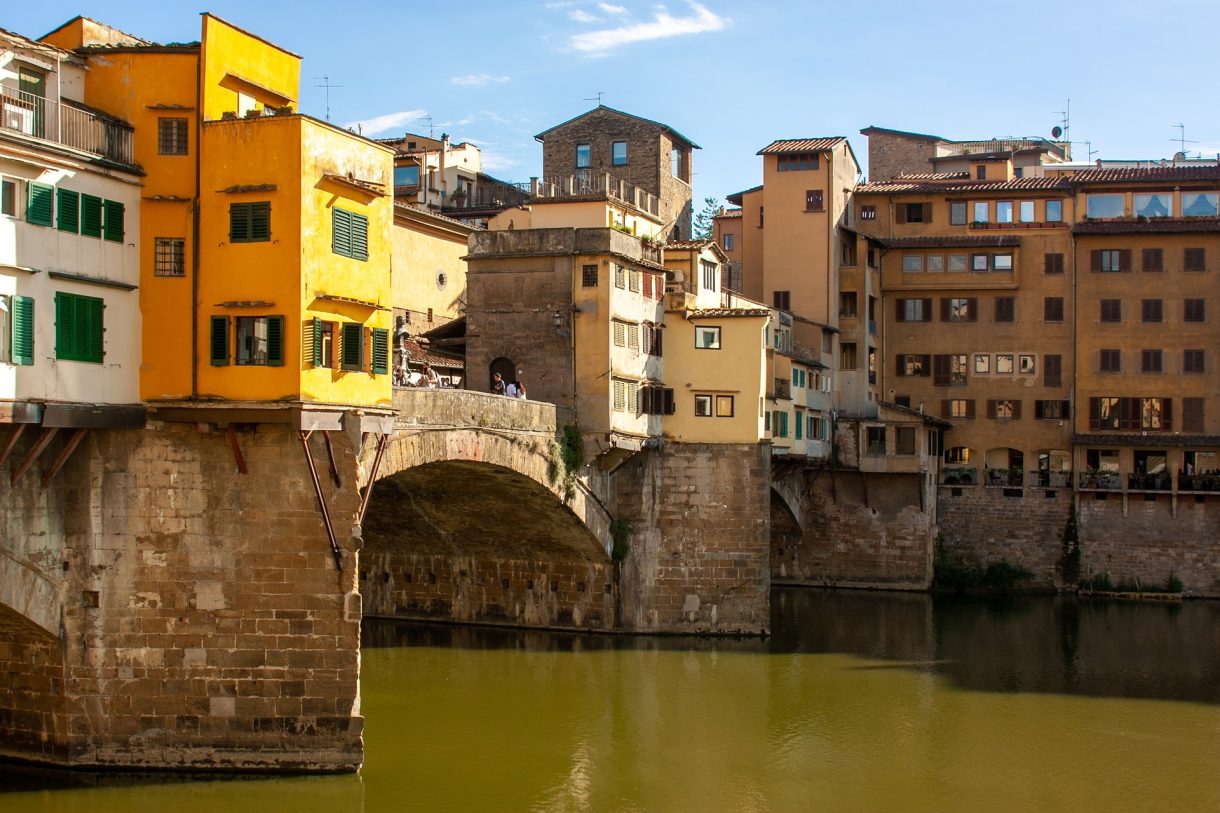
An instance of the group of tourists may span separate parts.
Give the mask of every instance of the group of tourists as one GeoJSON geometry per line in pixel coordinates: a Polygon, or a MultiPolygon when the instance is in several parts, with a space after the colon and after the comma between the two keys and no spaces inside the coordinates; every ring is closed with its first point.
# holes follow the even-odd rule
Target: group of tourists
{"type": "Polygon", "coordinates": [[[418,387],[432,389],[447,386],[436,372],[428,363],[424,363],[416,379],[413,383],[411,372],[402,364],[396,365],[393,372],[393,385],[400,387],[418,387]]]}
{"type": "Polygon", "coordinates": [[[527,399],[526,388],[518,379],[510,382],[505,382],[501,374],[497,372],[493,374],[491,389],[492,394],[503,395],[510,398],[527,399]]]}

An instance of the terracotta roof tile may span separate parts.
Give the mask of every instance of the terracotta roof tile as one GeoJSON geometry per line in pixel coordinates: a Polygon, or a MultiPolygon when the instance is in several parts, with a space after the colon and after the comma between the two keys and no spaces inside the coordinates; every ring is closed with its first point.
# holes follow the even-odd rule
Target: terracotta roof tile
{"type": "Polygon", "coordinates": [[[700,249],[715,244],[715,241],[710,239],[693,239],[691,240],[672,240],[667,242],[662,246],[666,249],[684,250],[691,249],[700,249]]]}
{"type": "Polygon", "coordinates": [[[980,193],[1018,191],[1040,191],[1069,190],[1072,182],[1065,178],[1030,177],[1007,180],[976,180],[964,182],[937,182],[921,180],[909,180],[897,179],[863,184],[856,189],[856,193],[887,193],[892,194],[909,193],[975,192],[980,193]]]}
{"type": "Polygon", "coordinates": [[[716,308],[687,311],[686,319],[750,317],[764,317],[770,315],[770,310],[763,308],[757,309],[735,308],[716,308]]]}
{"type": "Polygon", "coordinates": [[[1080,222],[1075,225],[1073,232],[1077,234],[1161,233],[1211,233],[1220,232],[1220,218],[1212,217],[1190,218],[1140,221],[1124,219],[1080,222]]]}
{"type": "Polygon", "coordinates": [[[1211,166],[1192,166],[1136,168],[1132,167],[1120,168],[1102,168],[1079,171],[1070,176],[1072,181],[1079,184],[1115,182],[1164,181],[1210,180],[1220,181],[1220,164],[1211,166]]]}
{"type": "Polygon", "coordinates": [[[713,219],[732,218],[739,218],[743,217],[743,210],[739,208],[735,209],[724,210],[713,217],[713,219]]]}
{"type": "Polygon", "coordinates": [[[944,236],[926,236],[873,238],[888,248],[968,247],[1014,247],[1020,245],[1020,238],[1014,235],[989,235],[985,236],[963,235],[948,235],[944,236]]]}
{"type": "Polygon", "coordinates": [[[416,339],[401,340],[408,359],[411,363],[420,364],[427,363],[432,367],[455,368],[460,369],[464,367],[464,360],[461,356],[444,354],[425,348],[416,339]]]}
{"type": "Polygon", "coordinates": [[[895,182],[900,181],[935,181],[966,180],[970,178],[970,172],[942,172],[940,173],[901,173],[890,180],[895,182]]]}
{"type": "Polygon", "coordinates": [[[761,155],[803,153],[830,150],[846,141],[846,137],[831,137],[807,139],[790,139],[776,140],[756,154],[761,155]]]}

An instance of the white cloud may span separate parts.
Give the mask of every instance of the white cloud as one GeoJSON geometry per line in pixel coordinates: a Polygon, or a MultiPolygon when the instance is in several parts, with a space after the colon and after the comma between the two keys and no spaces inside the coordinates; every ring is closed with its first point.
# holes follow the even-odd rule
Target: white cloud
{"type": "Polygon", "coordinates": [[[592,23],[596,22],[600,19],[584,11],[577,9],[568,12],[569,18],[580,23],[592,23]]]}
{"type": "Polygon", "coordinates": [[[626,7],[603,2],[598,2],[597,5],[599,9],[608,14],[626,14],[628,10],[626,7]]]}
{"type": "Polygon", "coordinates": [[[483,86],[494,83],[505,83],[510,81],[510,77],[505,75],[494,76],[486,74],[472,74],[468,75],[453,77],[450,79],[451,83],[462,86],[477,87],[483,86]]]}
{"type": "Polygon", "coordinates": [[[630,24],[616,28],[596,30],[573,35],[570,41],[570,48],[591,55],[601,55],[616,48],[629,44],[667,38],[723,30],[730,21],[712,12],[702,5],[692,2],[690,6],[693,15],[685,17],[675,17],[662,7],[658,7],[652,22],[630,24]]]}
{"type": "Polygon", "coordinates": [[[385,114],[366,119],[349,122],[341,125],[345,128],[358,131],[367,136],[375,135],[393,129],[401,129],[412,120],[424,117],[428,111],[420,109],[416,109],[385,114]]]}

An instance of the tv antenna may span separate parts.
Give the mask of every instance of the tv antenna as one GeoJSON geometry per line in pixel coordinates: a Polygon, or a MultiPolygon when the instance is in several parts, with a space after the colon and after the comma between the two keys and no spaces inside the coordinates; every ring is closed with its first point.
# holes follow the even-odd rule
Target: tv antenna
{"type": "Polygon", "coordinates": [[[1056,114],[1061,116],[1061,126],[1052,127],[1052,137],[1057,140],[1061,138],[1065,141],[1070,141],[1070,97],[1066,103],[1064,111],[1055,111],[1056,114]]]}
{"type": "Polygon", "coordinates": [[[434,130],[433,117],[430,115],[426,115],[420,118],[427,120],[429,133],[429,139],[434,138],[434,130]]]}
{"type": "Polygon", "coordinates": [[[344,86],[336,84],[330,84],[328,76],[324,75],[323,77],[315,77],[315,80],[321,79],[322,83],[314,86],[325,90],[325,105],[326,111],[325,116],[325,120],[329,122],[330,120],[329,93],[331,88],[340,88],[344,86]]]}
{"type": "Polygon", "coordinates": [[[602,102],[603,91],[597,91],[595,97],[587,97],[582,100],[589,101],[596,101],[600,107],[602,102]]]}
{"type": "Polygon", "coordinates": [[[1180,129],[1179,136],[1170,140],[1175,141],[1179,143],[1180,147],[1180,151],[1185,158],[1186,147],[1185,145],[1189,143],[1198,143],[1198,141],[1185,139],[1185,128],[1184,124],[1180,123],[1176,125],[1171,125],[1171,127],[1180,129]]]}

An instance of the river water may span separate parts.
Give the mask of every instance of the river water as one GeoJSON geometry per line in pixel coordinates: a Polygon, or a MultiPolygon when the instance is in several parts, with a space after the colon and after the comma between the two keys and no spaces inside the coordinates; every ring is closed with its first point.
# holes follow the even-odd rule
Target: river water
{"type": "Polygon", "coordinates": [[[1125,603],[1036,597],[989,600],[777,588],[773,594],[773,636],[767,641],[624,638],[368,622],[362,668],[367,761],[360,775],[236,780],[48,774],[13,767],[0,772],[0,811],[331,811],[987,811],[1220,811],[1220,602],[1125,603]]]}

